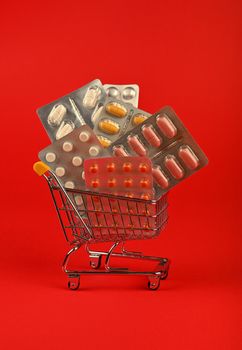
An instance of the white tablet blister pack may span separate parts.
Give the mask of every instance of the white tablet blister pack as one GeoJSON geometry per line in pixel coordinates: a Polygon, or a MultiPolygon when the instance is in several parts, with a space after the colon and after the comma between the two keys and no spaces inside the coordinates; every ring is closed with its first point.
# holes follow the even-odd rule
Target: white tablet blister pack
{"type": "Polygon", "coordinates": [[[109,151],[105,150],[100,143],[92,130],[87,124],[74,130],[71,134],[67,135],[39,152],[39,158],[51,168],[59,178],[65,187],[69,189],[85,189],[84,172],[84,160],[93,157],[102,157],[110,155],[109,151]]]}
{"type": "Polygon", "coordinates": [[[46,131],[49,137],[53,142],[60,139],[73,131],[74,129],[86,124],[92,127],[91,117],[100,102],[104,102],[106,98],[106,94],[104,89],[100,80],[97,79],[84,86],[52,102],[38,109],[37,112],[46,131]]]}

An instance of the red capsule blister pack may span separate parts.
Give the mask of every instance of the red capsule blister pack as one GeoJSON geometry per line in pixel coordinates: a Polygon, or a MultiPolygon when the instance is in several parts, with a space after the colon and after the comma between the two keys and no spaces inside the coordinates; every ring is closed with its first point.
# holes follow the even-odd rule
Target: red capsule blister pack
{"type": "Polygon", "coordinates": [[[90,159],[86,159],[84,163],[85,179],[86,187],[93,191],[103,193],[111,193],[115,195],[120,195],[132,198],[152,199],[154,194],[153,185],[152,167],[151,160],[146,157],[139,157],[127,157],[123,158],[119,157],[113,157],[90,159]]]}
{"type": "Polygon", "coordinates": [[[117,156],[125,157],[133,155],[146,156],[152,160],[152,170],[154,179],[156,198],[169,190],[174,186],[206,165],[208,161],[205,155],[171,107],[165,107],[138,126],[133,129],[131,133],[125,135],[112,144],[110,148],[112,153],[117,156]]]}

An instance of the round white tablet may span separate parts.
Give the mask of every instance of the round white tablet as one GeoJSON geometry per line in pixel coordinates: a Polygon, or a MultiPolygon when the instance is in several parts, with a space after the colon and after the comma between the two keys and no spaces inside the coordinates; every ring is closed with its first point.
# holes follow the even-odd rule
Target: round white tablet
{"type": "Polygon", "coordinates": [[[74,189],[75,186],[73,182],[72,181],[68,181],[65,183],[65,187],[70,189],[74,189]]]}
{"type": "Polygon", "coordinates": [[[90,134],[86,131],[84,131],[80,133],[79,136],[80,141],[85,142],[87,142],[89,140],[90,136],[90,134]]]}
{"type": "Polygon", "coordinates": [[[55,153],[51,152],[48,152],[45,157],[47,162],[51,163],[55,161],[56,160],[56,156],[55,153]]]}
{"type": "Polygon", "coordinates": [[[92,146],[89,148],[89,152],[90,156],[93,156],[94,157],[98,155],[99,153],[99,148],[96,146],[92,146]]]}
{"type": "Polygon", "coordinates": [[[75,166],[77,167],[81,165],[82,165],[83,161],[82,158],[78,156],[74,156],[72,159],[72,163],[74,167],[75,166]]]}
{"type": "Polygon", "coordinates": [[[60,177],[64,176],[65,174],[65,168],[63,167],[57,167],[55,171],[56,175],[60,177]]]}
{"type": "Polygon", "coordinates": [[[62,147],[65,152],[71,152],[73,148],[73,144],[71,142],[65,141],[67,142],[64,142],[62,147]]]}

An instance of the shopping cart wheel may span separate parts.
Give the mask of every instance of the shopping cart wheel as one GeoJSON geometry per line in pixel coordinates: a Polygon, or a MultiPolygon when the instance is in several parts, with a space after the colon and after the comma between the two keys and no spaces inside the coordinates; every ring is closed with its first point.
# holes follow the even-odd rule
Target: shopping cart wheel
{"type": "Polygon", "coordinates": [[[69,279],[68,284],[68,288],[71,290],[77,290],[79,288],[80,284],[80,277],[77,277],[73,278],[73,277],[69,279]]]}
{"type": "Polygon", "coordinates": [[[89,258],[91,258],[90,263],[90,267],[94,269],[96,269],[100,268],[102,259],[102,255],[98,255],[100,256],[95,256],[95,257],[93,256],[89,258]]]}
{"type": "Polygon", "coordinates": [[[148,288],[151,290],[157,290],[160,286],[160,277],[150,277],[148,283],[148,288]]]}

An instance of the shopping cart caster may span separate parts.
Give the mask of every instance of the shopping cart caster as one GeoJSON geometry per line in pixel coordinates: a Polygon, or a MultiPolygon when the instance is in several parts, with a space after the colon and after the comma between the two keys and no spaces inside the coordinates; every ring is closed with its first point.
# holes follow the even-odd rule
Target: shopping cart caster
{"type": "Polygon", "coordinates": [[[102,255],[98,255],[100,256],[90,256],[90,267],[94,269],[99,269],[101,265],[102,257],[102,255]]]}
{"type": "Polygon", "coordinates": [[[80,284],[80,277],[71,277],[68,282],[68,288],[71,290],[77,290],[79,288],[80,284]]]}
{"type": "Polygon", "coordinates": [[[148,289],[153,290],[157,290],[160,286],[160,281],[161,277],[159,276],[151,276],[153,277],[149,277],[148,285],[148,289]]]}

